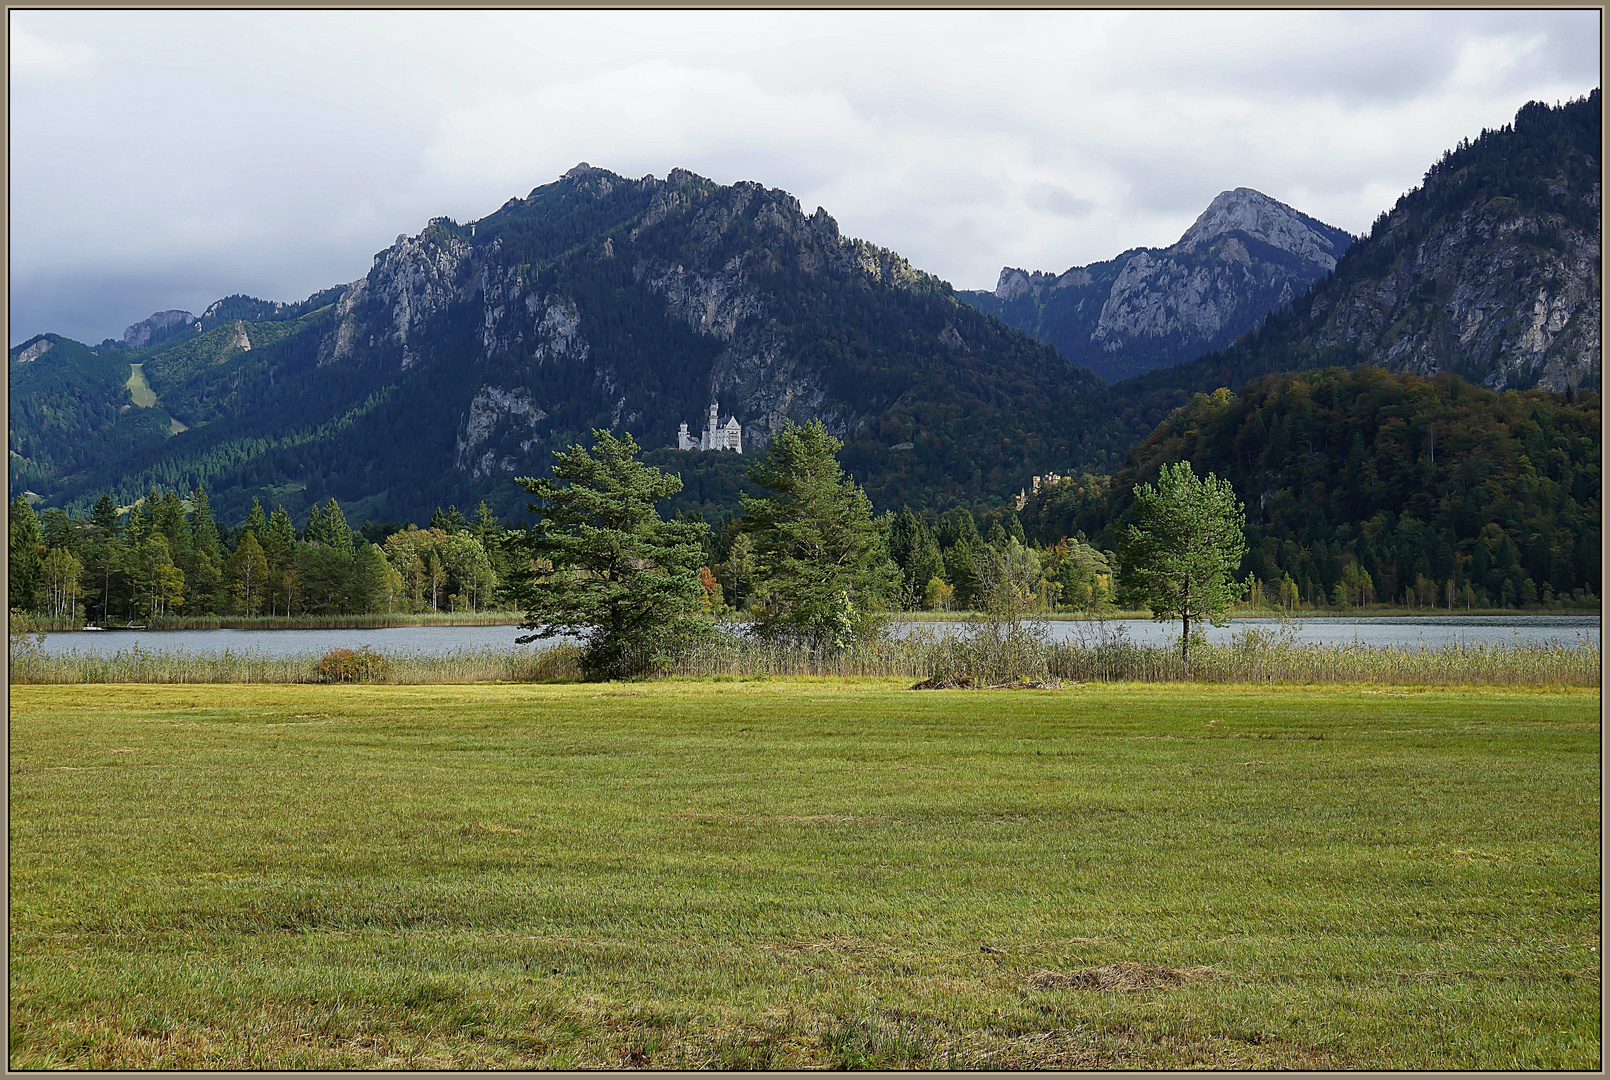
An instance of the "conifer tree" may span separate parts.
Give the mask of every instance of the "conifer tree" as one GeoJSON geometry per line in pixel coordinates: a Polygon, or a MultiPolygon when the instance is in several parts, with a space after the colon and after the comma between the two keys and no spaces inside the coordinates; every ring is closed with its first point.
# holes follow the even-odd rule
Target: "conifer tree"
{"type": "Polygon", "coordinates": [[[339,552],[349,556],[354,553],[354,543],[353,534],[336,499],[332,497],[326,505],[324,513],[324,537],[320,542],[339,552]]]}
{"type": "Polygon", "coordinates": [[[456,506],[450,506],[445,512],[439,507],[434,511],[429,528],[440,529],[448,535],[453,535],[466,527],[466,522],[462,514],[457,510],[456,506]]]}
{"type": "Polygon", "coordinates": [[[12,609],[31,611],[36,607],[44,554],[43,537],[39,519],[25,498],[19,494],[10,503],[9,534],[9,604],[12,609]]]}
{"type": "Polygon", "coordinates": [[[226,565],[225,573],[227,585],[239,611],[249,616],[258,614],[265,601],[265,588],[269,572],[269,567],[262,548],[252,530],[248,529],[243,534],[226,565]]]}
{"type": "Polygon", "coordinates": [[[303,542],[326,544],[325,515],[323,507],[315,502],[310,509],[308,518],[300,537],[303,542]]]}
{"type": "Polygon", "coordinates": [[[116,537],[120,533],[119,516],[116,502],[110,492],[105,492],[97,501],[92,509],[90,523],[104,538],[116,537]]]}
{"type": "Polygon", "coordinates": [[[389,564],[380,548],[365,541],[354,554],[350,588],[348,592],[348,610],[354,613],[391,613],[404,585],[400,576],[389,564]]]}
{"type": "Polygon", "coordinates": [[[84,574],[89,584],[87,605],[95,609],[94,617],[103,623],[112,620],[114,608],[120,606],[127,580],[127,552],[123,543],[116,504],[109,491],[99,498],[92,510],[89,529],[83,549],[84,574]]]}
{"type": "Polygon", "coordinates": [[[129,511],[123,531],[123,535],[131,549],[136,548],[149,538],[152,530],[151,523],[141,503],[137,502],[129,511]]]}
{"type": "Polygon", "coordinates": [[[756,567],[768,590],[768,601],[757,613],[753,631],[764,638],[793,640],[823,650],[842,648],[879,630],[878,610],[898,580],[898,568],[889,559],[882,534],[865,493],[843,471],[835,457],[842,444],[817,420],[800,427],[791,423],[769,443],[765,456],[750,469],[749,478],[772,493],[762,497],[743,496],[744,530],[754,536],[756,567]]]}
{"type": "Polygon", "coordinates": [[[199,484],[191,495],[192,509],[191,517],[192,537],[192,544],[195,550],[205,554],[215,561],[221,562],[223,556],[222,547],[216,523],[211,513],[207,494],[204,488],[199,484]]]}
{"type": "Polygon", "coordinates": [[[1150,609],[1155,620],[1182,619],[1182,657],[1188,662],[1192,620],[1209,620],[1215,625],[1226,625],[1228,606],[1241,597],[1247,586],[1231,577],[1245,551],[1244,511],[1230,484],[1210,473],[1205,480],[1197,477],[1189,460],[1162,466],[1156,487],[1148,483],[1137,488],[1133,508],[1134,521],[1120,538],[1121,602],[1150,609]]]}
{"type": "Polygon", "coordinates": [[[682,489],[681,479],[636,461],[638,446],[629,434],[619,439],[606,430],[595,430],[592,450],[576,445],[556,454],[550,479],[518,478],[517,483],[537,499],[529,508],[541,517],[536,527],[517,540],[527,554],[552,569],[545,579],[527,583],[522,590],[527,612],[522,628],[536,632],[516,639],[523,643],[568,632],[582,639],[581,668],[589,679],[623,678],[663,670],[685,647],[711,631],[697,572],[702,560],[701,524],[663,521],[654,504],[682,489]]]}
{"type": "Polygon", "coordinates": [[[260,542],[268,568],[268,575],[263,593],[270,614],[284,613],[289,615],[299,593],[299,580],[294,564],[297,544],[294,524],[282,505],[277,505],[267,524],[265,533],[260,536],[260,542]]]}
{"type": "Polygon", "coordinates": [[[41,516],[41,525],[44,543],[47,549],[60,549],[75,557],[80,554],[80,528],[84,523],[71,518],[66,511],[60,508],[47,508],[41,516]]]}
{"type": "Polygon", "coordinates": [[[225,557],[216,522],[212,516],[206,490],[199,484],[191,495],[192,510],[190,517],[191,533],[192,569],[186,573],[187,611],[194,614],[211,613],[220,610],[224,599],[219,595],[223,580],[223,568],[225,557]]]}
{"type": "MultiPolygon", "coordinates": [[[[500,592],[507,586],[509,575],[509,560],[504,548],[504,529],[498,524],[495,514],[483,499],[478,505],[475,516],[470,526],[470,531],[480,543],[484,551],[500,592]]],[[[496,594],[488,600],[497,599],[496,594]]]]}
{"type": "Polygon", "coordinates": [[[188,562],[192,549],[190,525],[186,520],[183,503],[175,490],[167,490],[157,499],[152,517],[154,529],[165,537],[176,566],[188,562]]]}
{"type": "MultiPolygon", "coordinates": [[[[260,546],[267,529],[267,518],[258,499],[254,498],[244,524],[244,530],[250,532],[257,538],[260,546]]],[[[240,543],[238,537],[236,543],[240,543]]]]}
{"type": "Polygon", "coordinates": [[[985,545],[971,512],[962,507],[952,511],[942,519],[938,537],[939,545],[943,549],[944,577],[955,590],[954,601],[957,606],[970,607],[975,597],[977,576],[975,564],[975,553],[985,545]]]}

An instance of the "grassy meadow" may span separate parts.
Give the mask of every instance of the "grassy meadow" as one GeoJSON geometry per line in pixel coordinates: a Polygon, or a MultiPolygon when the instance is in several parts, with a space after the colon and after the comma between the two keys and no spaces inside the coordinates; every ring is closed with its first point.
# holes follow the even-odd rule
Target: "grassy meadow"
{"type": "Polygon", "coordinates": [[[13,685],[10,736],[10,1063],[13,1068],[658,1067],[1208,1067],[1586,1069],[1600,1068],[1599,691],[1595,690],[1094,684],[1043,691],[909,691],[899,679],[710,679],[598,685],[13,685]]]}

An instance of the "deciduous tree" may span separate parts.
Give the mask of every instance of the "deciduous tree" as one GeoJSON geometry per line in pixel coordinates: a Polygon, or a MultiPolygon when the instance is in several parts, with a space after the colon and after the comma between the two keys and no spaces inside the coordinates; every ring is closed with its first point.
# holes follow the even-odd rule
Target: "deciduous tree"
{"type": "Polygon", "coordinates": [[[1182,621],[1182,656],[1188,664],[1191,622],[1206,619],[1216,625],[1226,625],[1228,607],[1242,596],[1246,586],[1231,577],[1245,551],[1244,510],[1230,483],[1210,473],[1205,480],[1197,477],[1189,461],[1162,465],[1157,485],[1143,484],[1137,489],[1133,509],[1134,520],[1120,538],[1122,602],[1149,608],[1158,622],[1178,618],[1182,621]]]}

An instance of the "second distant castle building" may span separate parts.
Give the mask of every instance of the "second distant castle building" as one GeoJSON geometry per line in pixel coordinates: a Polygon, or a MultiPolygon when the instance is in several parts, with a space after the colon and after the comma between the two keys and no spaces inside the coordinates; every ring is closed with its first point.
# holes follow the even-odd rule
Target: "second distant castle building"
{"type": "Polygon", "coordinates": [[[710,405],[707,426],[696,439],[690,432],[688,424],[684,422],[679,427],[677,448],[683,450],[731,450],[742,454],[742,426],[731,414],[723,420],[719,419],[717,402],[710,405]]]}

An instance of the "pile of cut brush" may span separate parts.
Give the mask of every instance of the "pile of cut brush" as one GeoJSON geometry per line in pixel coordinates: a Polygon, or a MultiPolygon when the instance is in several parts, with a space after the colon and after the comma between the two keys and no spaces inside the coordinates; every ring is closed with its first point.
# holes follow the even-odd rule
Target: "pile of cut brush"
{"type": "Polygon", "coordinates": [[[1061,687],[1061,681],[1053,677],[1048,680],[1035,680],[1022,678],[985,685],[967,676],[943,677],[935,676],[914,684],[911,689],[922,690],[972,689],[976,688],[999,689],[1057,689],[1061,687]]]}

